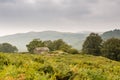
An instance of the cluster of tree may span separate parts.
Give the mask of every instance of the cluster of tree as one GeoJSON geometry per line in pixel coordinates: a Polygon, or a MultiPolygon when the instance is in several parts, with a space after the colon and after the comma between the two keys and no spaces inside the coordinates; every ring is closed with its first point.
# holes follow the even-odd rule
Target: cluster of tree
{"type": "Polygon", "coordinates": [[[34,53],[34,49],[38,47],[47,47],[51,50],[49,51],[61,50],[68,53],[75,54],[79,53],[78,50],[77,50],[71,47],[73,46],[69,45],[61,39],[55,40],[53,41],[49,40],[43,41],[39,39],[35,39],[32,41],[27,45],[26,46],[28,50],[30,53],[34,53]]]}
{"type": "Polygon", "coordinates": [[[16,46],[13,46],[9,43],[4,43],[0,44],[0,52],[9,53],[19,52],[18,51],[18,50],[16,46]]]}
{"type": "Polygon", "coordinates": [[[102,56],[115,60],[120,60],[120,39],[115,38],[111,38],[105,41],[103,41],[101,37],[97,34],[95,33],[91,33],[86,39],[83,45],[82,51],[87,54],[98,55],[102,56]]]}

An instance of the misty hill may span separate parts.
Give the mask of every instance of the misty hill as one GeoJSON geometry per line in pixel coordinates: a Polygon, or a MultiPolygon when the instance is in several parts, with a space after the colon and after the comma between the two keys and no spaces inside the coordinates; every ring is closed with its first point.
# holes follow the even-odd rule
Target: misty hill
{"type": "Polygon", "coordinates": [[[49,40],[63,39],[64,41],[71,45],[75,48],[80,50],[83,42],[85,38],[87,35],[88,34],[80,33],[66,33],[62,32],[50,31],[45,31],[41,32],[34,32],[22,33],[11,35],[0,37],[0,43],[7,42],[8,42],[16,46],[19,50],[20,51],[27,51],[26,47],[26,43],[27,44],[34,39],[49,40]]]}
{"type": "MultiPolygon", "coordinates": [[[[41,32],[36,32],[20,33],[12,35],[8,35],[6,36],[0,37],[0,43],[2,43],[6,42],[11,43],[11,44],[16,46],[19,50],[20,51],[27,51],[26,47],[26,43],[27,44],[34,39],[49,40],[63,39],[64,41],[71,45],[75,48],[79,50],[82,48],[82,45],[85,39],[88,34],[89,33],[69,33],[65,32],[49,31],[45,31],[41,32]]],[[[113,37],[118,38],[120,38],[120,31],[119,29],[115,29],[115,30],[108,31],[103,33],[101,36],[103,39],[108,39],[113,37]]]]}
{"type": "Polygon", "coordinates": [[[120,30],[118,29],[114,29],[116,30],[113,30],[105,32],[101,35],[103,39],[108,39],[113,37],[116,38],[120,38],[120,30]]]}

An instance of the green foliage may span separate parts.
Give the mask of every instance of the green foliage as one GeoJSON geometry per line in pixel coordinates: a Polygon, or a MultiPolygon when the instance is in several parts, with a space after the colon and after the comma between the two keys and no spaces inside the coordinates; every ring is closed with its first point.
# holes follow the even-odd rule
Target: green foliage
{"type": "Polygon", "coordinates": [[[0,66],[7,65],[8,65],[10,61],[8,61],[10,60],[6,58],[6,56],[0,54],[0,66]]]}
{"type": "Polygon", "coordinates": [[[43,59],[40,57],[36,57],[32,60],[37,62],[40,63],[44,63],[44,59],[43,59]]]}
{"type": "Polygon", "coordinates": [[[101,38],[98,34],[94,33],[91,33],[86,39],[83,45],[82,51],[85,53],[95,55],[100,55],[100,51],[102,39],[101,38]]]}
{"type": "Polygon", "coordinates": [[[79,51],[73,48],[72,47],[69,51],[69,53],[74,54],[79,54],[79,51]]]}
{"type": "Polygon", "coordinates": [[[42,71],[46,74],[51,73],[49,74],[54,74],[54,71],[52,66],[50,65],[46,65],[42,67],[37,71],[42,71]]]}
{"type": "Polygon", "coordinates": [[[33,52],[36,47],[40,47],[44,46],[43,42],[39,39],[35,39],[32,41],[27,45],[26,46],[28,50],[30,53],[35,53],[33,52]]]}
{"type": "Polygon", "coordinates": [[[64,55],[58,55],[60,56],[55,55],[49,56],[51,55],[46,55],[28,54],[6,54],[0,53],[0,80],[120,80],[120,62],[110,60],[106,58],[93,56],[84,54],[84,55],[77,54],[73,55],[72,54],[64,55]]]}
{"type": "Polygon", "coordinates": [[[3,43],[1,44],[0,45],[0,52],[9,53],[17,52],[19,50],[15,47],[17,46],[12,46],[11,44],[7,43],[3,43]]]}
{"type": "Polygon", "coordinates": [[[69,49],[71,49],[71,46],[69,45],[61,39],[59,39],[54,41],[53,42],[53,50],[61,50],[65,52],[69,52],[69,49]]]}
{"type": "Polygon", "coordinates": [[[50,40],[44,41],[37,39],[35,39],[32,41],[27,45],[26,45],[29,52],[32,53],[33,53],[34,49],[37,47],[48,47],[50,50],[51,51],[61,50],[65,52],[73,54],[77,54],[79,52],[77,50],[72,48],[73,47],[69,45],[61,39],[56,40],[52,41],[50,40]]]}
{"type": "Polygon", "coordinates": [[[51,52],[52,51],[54,50],[53,46],[54,48],[53,42],[50,40],[46,40],[48,41],[43,41],[44,46],[49,48],[51,52]]]}
{"type": "Polygon", "coordinates": [[[103,43],[102,47],[101,52],[102,50],[102,55],[111,59],[118,60],[120,60],[120,39],[114,38],[112,38],[107,40],[103,43]]]}

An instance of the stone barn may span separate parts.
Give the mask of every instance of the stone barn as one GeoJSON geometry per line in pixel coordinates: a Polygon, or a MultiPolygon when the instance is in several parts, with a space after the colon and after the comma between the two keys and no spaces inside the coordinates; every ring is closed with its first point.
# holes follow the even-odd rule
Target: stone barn
{"type": "Polygon", "coordinates": [[[49,52],[49,48],[47,47],[38,47],[34,49],[34,53],[39,54],[41,54],[45,52],[49,52]]]}

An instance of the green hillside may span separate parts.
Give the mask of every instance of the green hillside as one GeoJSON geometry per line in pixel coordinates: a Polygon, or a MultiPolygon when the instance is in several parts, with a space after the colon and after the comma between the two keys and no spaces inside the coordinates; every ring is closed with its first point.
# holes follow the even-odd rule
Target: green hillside
{"type": "Polygon", "coordinates": [[[103,39],[108,39],[113,37],[116,38],[120,38],[120,30],[119,29],[115,29],[115,30],[108,31],[103,33],[101,36],[103,39]]]}
{"type": "Polygon", "coordinates": [[[19,50],[20,51],[27,51],[26,47],[26,43],[27,44],[34,39],[38,38],[36,39],[47,40],[51,40],[62,39],[66,42],[71,45],[75,48],[79,49],[80,51],[83,42],[87,34],[77,33],[71,33],[63,32],[49,31],[45,31],[41,32],[34,32],[22,33],[11,35],[0,37],[0,43],[2,43],[7,42],[12,44],[16,46],[19,50]]]}
{"type": "Polygon", "coordinates": [[[69,54],[59,55],[52,55],[48,54],[46,55],[28,54],[7,54],[0,53],[0,80],[120,80],[120,62],[110,60],[106,58],[93,56],[89,55],[79,55],[81,54],[73,55],[69,54]]]}

